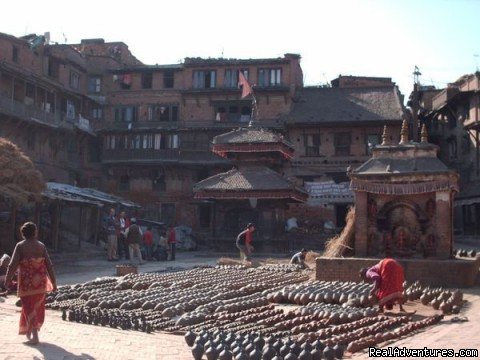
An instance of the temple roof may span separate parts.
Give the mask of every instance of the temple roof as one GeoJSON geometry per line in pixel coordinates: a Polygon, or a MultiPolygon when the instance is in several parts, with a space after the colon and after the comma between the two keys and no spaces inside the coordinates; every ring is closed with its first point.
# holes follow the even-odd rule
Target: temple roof
{"type": "Polygon", "coordinates": [[[266,167],[259,166],[254,168],[253,166],[240,169],[233,169],[227,172],[215,175],[199,182],[194,186],[195,198],[206,196],[199,196],[199,193],[209,193],[213,199],[217,197],[212,193],[221,193],[220,198],[243,198],[245,194],[247,197],[268,198],[292,198],[299,201],[305,201],[307,197],[307,193],[303,190],[298,188],[291,182],[283,177],[278,173],[266,167]]]}
{"type": "Polygon", "coordinates": [[[359,175],[366,174],[376,175],[385,174],[391,175],[398,174],[408,174],[419,173],[423,174],[430,173],[445,173],[449,172],[449,168],[441,161],[436,157],[401,158],[403,159],[380,157],[378,158],[371,158],[354,171],[354,173],[359,175]]]}
{"type": "Polygon", "coordinates": [[[394,86],[379,87],[343,88],[328,88],[306,87],[299,91],[299,97],[293,108],[292,112],[287,116],[287,123],[293,124],[306,123],[312,124],[325,123],[335,124],[339,122],[346,123],[365,121],[401,121],[403,117],[403,108],[401,102],[400,95],[394,86]]]}

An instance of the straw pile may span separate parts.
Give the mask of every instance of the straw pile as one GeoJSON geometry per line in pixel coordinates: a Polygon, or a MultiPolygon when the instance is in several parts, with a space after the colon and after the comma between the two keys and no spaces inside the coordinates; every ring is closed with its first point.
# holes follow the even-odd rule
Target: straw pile
{"type": "Polygon", "coordinates": [[[323,254],[324,257],[340,257],[349,255],[353,255],[354,244],[354,240],[355,232],[354,234],[355,224],[355,208],[351,207],[348,212],[346,216],[346,224],[344,228],[340,234],[332,238],[326,242],[325,246],[325,250],[323,254]]]}
{"type": "Polygon", "coordinates": [[[30,201],[40,198],[41,193],[45,186],[41,173],[35,169],[33,162],[13,143],[6,139],[0,137],[0,196],[10,200],[19,205],[24,204],[30,201]]]}

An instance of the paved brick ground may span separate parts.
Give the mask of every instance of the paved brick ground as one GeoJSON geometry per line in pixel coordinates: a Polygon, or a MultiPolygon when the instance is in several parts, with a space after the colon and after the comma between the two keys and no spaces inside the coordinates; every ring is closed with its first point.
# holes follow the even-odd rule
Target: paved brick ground
{"type": "MultiPolygon", "coordinates": [[[[0,302],[0,359],[45,359],[49,360],[90,359],[106,360],[111,359],[147,359],[175,360],[192,359],[189,349],[183,341],[183,337],[163,333],[147,334],[136,331],[125,331],[102,327],[68,322],[61,319],[61,312],[47,310],[46,321],[40,333],[41,344],[35,347],[23,345],[24,337],[17,335],[19,314],[19,308],[14,306],[16,296],[9,296],[5,302],[0,302]]],[[[461,348],[473,348],[480,349],[480,287],[464,290],[468,301],[461,314],[470,320],[459,324],[450,322],[451,316],[446,318],[442,323],[412,336],[401,339],[389,345],[411,348],[452,348],[457,350],[461,348]]],[[[60,284],[82,282],[101,276],[114,274],[114,265],[101,259],[91,259],[56,265],[60,284]]],[[[141,266],[140,271],[151,271],[160,270],[172,265],[184,267],[205,263],[215,263],[215,258],[206,254],[190,253],[192,254],[180,254],[177,262],[151,263],[141,266]]],[[[367,359],[369,354],[365,352],[354,354],[353,359],[367,359]]],[[[409,303],[410,308],[421,308],[422,305],[409,303]]],[[[429,309],[424,307],[422,314],[428,314],[429,309]]]]}

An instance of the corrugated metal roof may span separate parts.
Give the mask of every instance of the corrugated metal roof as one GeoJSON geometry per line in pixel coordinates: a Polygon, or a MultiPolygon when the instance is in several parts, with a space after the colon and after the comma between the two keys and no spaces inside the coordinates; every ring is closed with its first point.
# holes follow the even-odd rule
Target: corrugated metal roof
{"type": "Polygon", "coordinates": [[[47,188],[44,192],[43,195],[49,198],[54,198],[67,201],[88,203],[97,205],[110,204],[118,204],[127,207],[140,207],[139,205],[131,201],[118,197],[114,195],[102,192],[94,189],[77,187],[72,185],[52,182],[47,182],[47,188]]]}

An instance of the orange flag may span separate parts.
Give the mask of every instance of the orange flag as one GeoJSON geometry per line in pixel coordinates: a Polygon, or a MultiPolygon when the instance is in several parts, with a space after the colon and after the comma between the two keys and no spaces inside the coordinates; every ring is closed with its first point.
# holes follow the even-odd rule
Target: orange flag
{"type": "Polygon", "coordinates": [[[242,86],[242,95],[241,97],[242,99],[251,94],[252,94],[252,89],[250,85],[244,75],[242,71],[239,71],[239,80],[238,85],[239,87],[242,86]]]}

